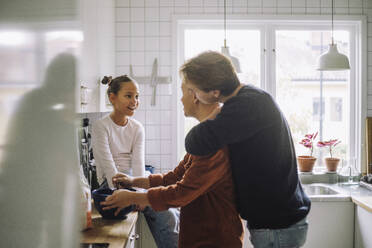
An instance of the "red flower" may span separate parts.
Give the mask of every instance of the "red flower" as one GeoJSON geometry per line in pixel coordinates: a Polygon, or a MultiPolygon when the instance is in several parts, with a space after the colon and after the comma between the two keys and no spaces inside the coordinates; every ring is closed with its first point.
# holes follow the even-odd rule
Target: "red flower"
{"type": "Polygon", "coordinates": [[[329,150],[331,158],[332,158],[332,149],[342,141],[338,141],[338,139],[333,139],[332,141],[332,139],[328,141],[319,141],[317,144],[318,147],[327,147],[328,145],[329,149],[329,150]]]}
{"type": "Polygon", "coordinates": [[[305,135],[305,139],[302,139],[302,141],[298,143],[304,145],[305,147],[310,149],[310,156],[312,156],[313,150],[313,142],[316,137],[318,133],[317,131],[316,133],[312,134],[307,134],[305,135]]]}

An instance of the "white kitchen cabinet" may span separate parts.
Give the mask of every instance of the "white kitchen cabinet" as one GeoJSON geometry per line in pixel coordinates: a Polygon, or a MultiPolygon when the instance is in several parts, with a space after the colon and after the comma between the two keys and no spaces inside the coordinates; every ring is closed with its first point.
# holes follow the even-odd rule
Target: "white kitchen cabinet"
{"type": "Polygon", "coordinates": [[[114,75],[115,71],[115,0],[81,0],[80,13],[81,27],[84,39],[81,52],[79,67],[79,83],[77,91],[78,101],[77,109],[81,112],[105,112],[110,110],[106,105],[104,99],[104,86],[101,86],[100,81],[104,75],[114,75]],[[87,102],[83,103],[81,98],[84,88],[86,91],[86,98],[87,102]]]}
{"type": "Polygon", "coordinates": [[[142,212],[141,214],[139,211],[139,214],[138,219],[136,225],[137,233],[139,234],[139,238],[136,242],[136,247],[139,248],[157,248],[157,247],[151,232],[146,221],[146,219],[142,212]]]}
{"type": "Polygon", "coordinates": [[[356,204],[355,211],[355,243],[354,247],[357,248],[372,248],[372,212],[370,212],[363,208],[357,205],[356,204]]]}
{"type": "Polygon", "coordinates": [[[354,235],[354,203],[350,201],[312,201],[311,210],[307,218],[309,225],[308,233],[306,242],[304,246],[306,248],[317,248],[321,247],[338,248],[348,248],[353,247],[354,235]]]}

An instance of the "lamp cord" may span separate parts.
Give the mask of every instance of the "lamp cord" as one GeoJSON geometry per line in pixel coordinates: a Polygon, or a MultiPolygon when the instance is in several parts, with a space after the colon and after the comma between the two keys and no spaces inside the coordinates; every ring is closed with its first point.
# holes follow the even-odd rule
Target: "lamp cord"
{"type": "Polygon", "coordinates": [[[224,46],[226,49],[226,0],[224,0],[224,46]]]}

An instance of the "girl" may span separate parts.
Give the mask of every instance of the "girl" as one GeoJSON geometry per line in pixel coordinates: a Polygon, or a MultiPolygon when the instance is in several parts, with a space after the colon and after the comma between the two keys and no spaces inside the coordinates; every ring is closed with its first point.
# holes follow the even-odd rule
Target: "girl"
{"type": "MultiPolygon", "coordinates": [[[[108,115],[97,121],[93,125],[92,138],[93,150],[96,163],[98,180],[102,187],[115,187],[112,183],[112,177],[119,172],[129,174],[135,176],[144,176],[145,172],[144,155],[144,142],[145,140],[144,129],[141,123],[131,118],[138,107],[139,103],[139,91],[137,83],[127,75],[123,75],[111,80],[111,77],[103,77],[102,84],[108,84],[107,95],[113,107],[113,111],[108,115]]],[[[167,211],[157,212],[148,207],[142,210],[158,247],[169,248],[177,247],[178,235],[179,211],[176,209],[171,209],[167,211]]]]}

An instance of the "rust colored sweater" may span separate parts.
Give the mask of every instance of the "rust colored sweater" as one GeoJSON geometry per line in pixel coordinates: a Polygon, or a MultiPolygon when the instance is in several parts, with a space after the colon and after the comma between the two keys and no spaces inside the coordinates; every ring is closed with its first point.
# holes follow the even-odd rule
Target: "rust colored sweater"
{"type": "Polygon", "coordinates": [[[228,248],[242,247],[243,231],[242,223],[239,215],[236,209],[234,188],[227,149],[225,148],[210,156],[194,156],[187,154],[177,167],[172,171],[166,174],[154,174],[149,177],[151,187],[148,191],[148,198],[152,208],[157,211],[165,210],[171,207],[181,207],[180,228],[179,239],[178,244],[180,248],[189,247],[230,247],[228,248]]]}

